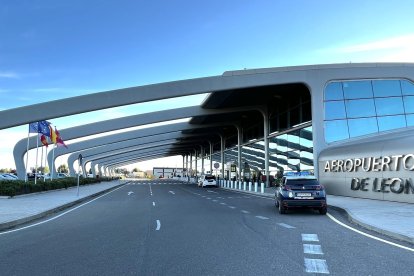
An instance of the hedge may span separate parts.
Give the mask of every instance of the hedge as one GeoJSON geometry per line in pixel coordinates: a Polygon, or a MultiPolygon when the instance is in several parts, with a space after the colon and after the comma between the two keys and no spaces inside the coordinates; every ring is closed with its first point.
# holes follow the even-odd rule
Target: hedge
{"type": "MultiPolygon", "coordinates": [[[[44,180],[37,180],[37,184],[34,183],[34,180],[30,180],[27,182],[20,180],[0,181],[0,196],[8,196],[12,197],[16,195],[28,194],[38,192],[60,189],[67,189],[68,187],[77,186],[77,177],[67,177],[69,178],[64,178],[42,181],[44,180]]],[[[80,177],[79,185],[86,185],[98,183],[102,181],[110,181],[115,178],[101,177],[103,178],[84,178],[80,177]]]]}

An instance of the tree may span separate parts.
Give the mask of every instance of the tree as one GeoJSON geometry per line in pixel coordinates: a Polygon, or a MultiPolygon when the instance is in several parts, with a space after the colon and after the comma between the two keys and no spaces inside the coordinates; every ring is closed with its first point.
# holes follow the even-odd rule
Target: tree
{"type": "Polygon", "coordinates": [[[63,164],[59,166],[57,170],[59,172],[63,173],[67,173],[69,172],[68,167],[66,164],[63,164]]]}

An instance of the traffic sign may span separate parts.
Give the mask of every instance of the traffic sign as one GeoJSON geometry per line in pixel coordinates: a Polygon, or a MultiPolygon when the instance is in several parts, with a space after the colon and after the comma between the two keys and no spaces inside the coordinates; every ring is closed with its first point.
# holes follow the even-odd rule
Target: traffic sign
{"type": "Polygon", "coordinates": [[[220,165],[219,163],[214,163],[214,168],[217,169],[221,166],[220,165]]]}

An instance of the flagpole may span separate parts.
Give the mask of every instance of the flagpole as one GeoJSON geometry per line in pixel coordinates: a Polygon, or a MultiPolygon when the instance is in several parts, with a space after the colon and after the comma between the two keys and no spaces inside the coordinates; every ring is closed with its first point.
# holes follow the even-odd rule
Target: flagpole
{"type": "Polygon", "coordinates": [[[38,147],[39,137],[39,133],[37,133],[36,146],[36,158],[35,173],[35,186],[37,183],[37,173],[38,157],[38,147]]]}
{"type": "Polygon", "coordinates": [[[46,182],[46,177],[45,172],[46,172],[45,168],[46,170],[47,160],[47,148],[45,145],[45,166],[43,168],[43,177],[44,175],[43,180],[43,182],[46,182]]]}
{"type": "Polygon", "coordinates": [[[54,170],[54,154],[55,144],[53,144],[52,155],[52,165],[51,176],[51,180],[53,180],[54,170]]]}
{"type": "Polygon", "coordinates": [[[27,139],[27,145],[26,158],[25,173],[25,181],[26,183],[28,179],[27,172],[28,163],[29,149],[29,145],[30,129],[30,125],[29,123],[29,127],[27,139]]]}

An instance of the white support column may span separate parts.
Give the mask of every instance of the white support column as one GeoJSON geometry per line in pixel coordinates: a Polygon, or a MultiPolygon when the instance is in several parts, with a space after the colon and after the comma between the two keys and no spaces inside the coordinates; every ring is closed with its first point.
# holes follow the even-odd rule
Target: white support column
{"type": "Polygon", "coordinates": [[[262,111],[264,126],[264,137],[265,157],[265,169],[266,181],[265,186],[268,187],[269,187],[269,142],[268,138],[269,132],[269,125],[268,114],[267,109],[263,110],[262,111]]]}
{"type": "Polygon", "coordinates": [[[197,182],[197,158],[198,158],[197,154],[197,150],[194,150],[195,165],[195,178],[197,182]]]}
{"type": "Polygon", "coordinates": [[[224,178],[225,177],[224,175],[225,171],[224,173],[225,158],[224,156],[225,144],[225,140],[224,136],[220,134],[221,142],[221,157],[222,169],[221,167],[222,176],[220,177],[224,178]]]}
{"type": "Polygon", "coordinates": [[[237,125],[236,124],[238,139],[238,175],[237,180],[238,178],[239,183],[241,183],[242,179],[242,162],[241,164],[242,156],[242,136],[243,135],[241,126],[237,125]]]}
{"type": "Polygon", "coordinates": [[[203,146],[200,146],[201,163],[201,175],[205,174],[204,173],[204,150],[203,146]]]}
{"type": "Polygon", "coordinates": [[[212,170],[213,168],[213,162],[212,158],[213,152],[213,146],[212,142],[209,141],[210,149],[210,173],[213,174],[212,170]]]}
{"type": "Polygon", "coordinates": [[[185,155],[182,155],[183,159],[182,171],[181,176],[183,176],[183,172],[185,168],[185,155]]]}
{"type": "Polygon", "coordinates": [[[190,178],[192,175],[192,154],[190,151],[190,169],[191,173],[190,174],[190,178]]]}

